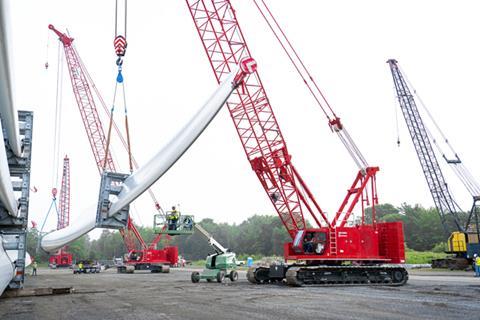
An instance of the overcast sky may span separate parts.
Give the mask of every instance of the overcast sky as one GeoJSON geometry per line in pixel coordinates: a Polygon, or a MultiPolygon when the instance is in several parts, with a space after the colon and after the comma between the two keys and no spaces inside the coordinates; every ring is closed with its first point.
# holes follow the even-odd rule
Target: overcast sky
{"type": "MultiPolygon", "coordinates": [[[[380,166],[377,183],[380,201],[399,205],[404,202],[430,207],[433,203],[394,95],[393,84],[386,60],[395,57],[475,177],[480,175],[477,160],[479,156],[477,124],[479,117],[478,89],[480,85],[480,48],[478,39],[480,3],[476,1],[448,1],[388,0],[368,1],[268,0],[271,9],[329,100],[371,165],[380,166]],[[401,146],[397,147],[395,111],[398,110],[401,146]]],[[[58,40],[46,27],[51,23],[61,30],[69,30],[80,55],[107,103],[111,104],[116,75],[113,45],[115,1],[51,1],[17,0],[11,1],[11,10],[13,66],[17,109],[34,110],[32,183],[39,191],[31,194],[30,218],[41,224],[50,205],[54,171],[53,151],[58,40]],[[44,68],[48,56],[49,69],[44,68]]],[[[185,2],[181,0],[146,1],[130,1],[128,15],[128,48],[124,67],[133,151],[140,165],[147,162],[203,103],[217,86],[185,2]]],[[[323,209],[331,214],[338,208],[357,172],[356,167],[336,136],[331,133],[324,118],[291,66],[251,0],[231,0],[249,47],[258,64],[259,72],[296,167],[312,190],[323,209]]],[[[182,212],[193,214],[199,219],[210,217],[219,222],[237,223],[255,214],[275,214],[274,209],[249,165],[227,110],[223,109],[194,145],[152,189],[164,208],[179,204],[182,212]]],[[[89,213],[84,210],[97,200],[99,177],[65,69],[63,81],[61,154],[68,154],[71,159],[72,220],[89,213]]],[[[131,209],[135,223],[151,226],[154,210],[149,196],[142,196],[131,209]]],[[[458,202],[466,209],[471,205],[470,197],[446,167],[444,172],[458,202]]],[[[57,219],[50,217],[45,230],[54,228],[57,219]]],[[[128,172],[128,164],[123,156],[120,171],[128,172]]],[[[123,110],[119,109],[115,114],[118,122],[122,124],[123,110]]],[[[123,150],[117,147],[114,154],[121,158],[123,150]]]]}

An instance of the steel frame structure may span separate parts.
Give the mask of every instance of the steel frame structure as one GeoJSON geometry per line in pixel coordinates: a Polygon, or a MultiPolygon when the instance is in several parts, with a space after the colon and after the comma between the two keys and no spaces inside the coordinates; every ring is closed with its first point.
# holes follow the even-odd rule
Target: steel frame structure
{"type": "MultiPolygon", "coordinates": [[[[33,119],[33,112],[27,111],[18,111],[19,131],[22,143],[21,148],[23,152],[22,157],[17,157],[14,153],[9,144],[5,144],[10,172],[10,174],[13,184],[14,191],[20,193],[19,204],[19,213],[17,217],[10,216],[1,203],[0,206],[0,234],[3,239],[3,246],[5,250],[13,250],[18,252],[15,262],[13,261],[15,268],[15,274],[9,285],[11,289],[22,289],[25,277],[25,264],[27,251],[27,245],[26,240],[28,223],[30,184],[32,141],[33,119]]],[[[4,135],[7,135],[4,128],[4,135]]],[[[1,177],[7,180],[8,177],[1,177]]]]}
{"type": "Polygon", "coordinates": [[[391,58],[388,62],[392,74],[398,101],[406,122],[408,130],[425,177],[431,194],[439,214],[443,226],[447,234],[452,230],[448,230],[447,218],[452,216],[457,229],[465,232],[457,213],[462,211],[455,201],[451,194],[442,172],[429,138],[428,133],[418,109],[414,98],[398,66],[398,62],[391,58]]]}

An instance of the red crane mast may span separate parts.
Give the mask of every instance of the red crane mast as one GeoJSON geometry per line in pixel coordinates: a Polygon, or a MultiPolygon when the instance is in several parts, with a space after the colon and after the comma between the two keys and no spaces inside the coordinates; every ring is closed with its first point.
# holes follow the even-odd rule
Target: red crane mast
{"type": "MultiPolygon", "coordinates": [[[[69,225],[70,219],[70,159],[65,155],[63,162],[62,179],[61,184],[60,195],[60,199],[59,203],[60,209],[57,216],[57,230],[63,229],[69,225]]],[[[67,252],[67,246],[60,248],[56,254],[50,256],[49,261],[49,265],[52,267],[69,267],[72,263],[73,257],[71,253],[67,252]]]]}
{"type": "MultiPolygon", "coordinates": [[[[378,267],[381,263],[395,263],[404,262],[403,239],[403,231],[401,223],[376,223],[374,206],[377,202],[376,183],[375,177],[378,167],[369,167],[342,124],[314,82],[314,86],[319,92],[315,98],[326,115],[329,125],[333,132],[337,133],[360,169],[332,221],[329,220],[293,164],[284,139],[259,75],[257,71],[246,78],[243,86],[234,93],[226,103],[245,152],[250,163],[293,241],[285,245],[285,260],[303,260],[312,265],[340,265],[345,261],[354,261],[362,264],[374,262],[377,266],[370,268],[365,267],[349,268],[349,276],[362,278],[366,282],[404,284],[408,278],[405,268],[400,267],[378,267]],[[361,202],[361,223],[354,227],[346,226],[353,210],[359,201],[361,202]],[[364,205],[372,205],[372,224],[366,224],[364,205]],[[307,228],[304,216],[308,212],[317,225],[313,228],[307,228]],[[381,241],[386,237],[395,238],[390,245],[381,241]]],[[[235,11],[229,0],[185,0],[217,81],[221,81],[243,57],[255,57],[251,53],[238,22],[235,11]]],[[[254,268],[249,270],[248,278],[253,283],[273,281],[287,278],[287,282],[294,285],[326,282],[331,283],[345,283],[350,277],[342,278],[347,269],[340,266],[336,269],[315,267],[315,269],[301,268],[296,265],[286,265],[280,268],[254,268]]]]}
{"type": "Polygon", "coordinates": [[[60,193],[60,203],[59,201],[60,208],[57,225],[57,230],[63,229],[69,225],[70,219],[70,160],[66,155],[63,162],[63,169],[61,186],[60,193]]]}
{"type": "Polygon", "coordinates": [[[106,137],[104,133],[101,121],[97,111],[96,105],[86,75],[83,71],[82,63],[72,43],[74,39],[69,37],[55,29],[53,25],[49,25],[49,29],[56,33],[64,47],[65,56],[68,66],[69,73],[75,97],[89,141],[99,172],[101,175],[103,162],[106,159],[106,166],[109,171],[116,172],[111,153],[106,157],[106,137]]]}
{"type": "MultiPolygon", "coordinates": [[[[301,203],[301,195],[296,184],[295,173],[288,150],[259,76],[256,72],[245,80],[242,90],[237,90],[228,100],[227,105],[248,159],[252,167],[276,209],[283,223],[293,238],[297,230],[305,228],[305,221],[301,203]]],[[[188,6],[217,81],[219,84],[244,57],[252,56],[246,44],[232,8],[228,1],[220,1],[212,2],[211,6],[207,7],[207,1],[187,1],[188,6]]],[[[316,206],[323,218],[327,220],[320,208],[316,206]]],[[[313,215],[314,219],[320,224],[313,215]]]]}

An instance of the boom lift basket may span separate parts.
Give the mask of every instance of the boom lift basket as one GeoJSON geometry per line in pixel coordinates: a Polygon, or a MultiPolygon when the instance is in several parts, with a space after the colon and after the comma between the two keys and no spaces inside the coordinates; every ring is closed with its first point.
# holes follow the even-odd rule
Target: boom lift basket
{"type": "Polygon", "coordinates": [[[154,232],[158,234],[178,235],[193,234],[194,232],[194,215],[188,215],[180,214],[176,223],[173,223],[170,218],[172,214],[172,211],[167,211],[165,215],[163,214],[158,214],[154,215],[154,232]]]}

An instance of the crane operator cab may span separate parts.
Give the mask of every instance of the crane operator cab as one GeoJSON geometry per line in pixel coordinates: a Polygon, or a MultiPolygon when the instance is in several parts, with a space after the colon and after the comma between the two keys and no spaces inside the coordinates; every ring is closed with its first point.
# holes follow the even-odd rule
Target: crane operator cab
{"type": "Polygon", "coordinates": [[[300,254],[314,254],[319,255],[324,254],[327,243],[327,233],[323,231],[317,230],[299,230],[296,235],[292,246],[295,253],[300,254]]]}
{"type": "Polygon", "coordinates": [[[189,215],[181,214],[179,210],[174,206],[172,206],[172,209],[168,211],[164,214],[158,214],[154,216],[154,232],[158,234],[178,235],[183,234],[193,234],[194,230],[194,219],[193,215],[189,215]]]}
{"type": "Polygon", "coordinates": [[[143,257],[143,253],[140,251],[132,251],[128,253],[127,257],[127,261],[132,262],[141,261],[143,257]]]}

